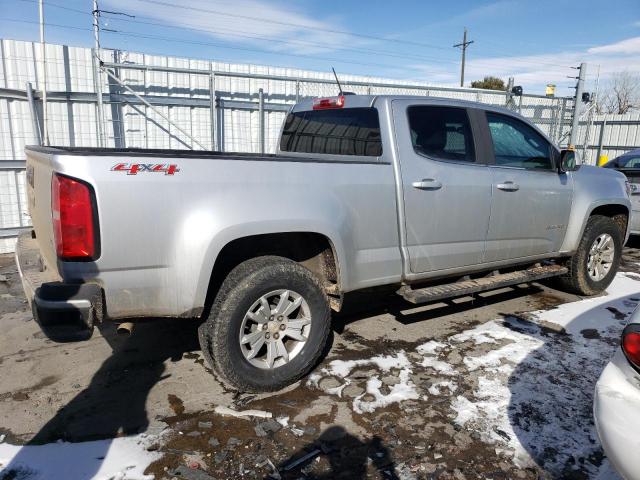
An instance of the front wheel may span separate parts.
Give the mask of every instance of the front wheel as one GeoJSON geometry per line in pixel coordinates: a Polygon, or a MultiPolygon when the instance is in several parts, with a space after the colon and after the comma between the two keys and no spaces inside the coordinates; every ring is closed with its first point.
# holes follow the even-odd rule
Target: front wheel
{"type": "Polygon", "coordinates": [[[612,218],[598,215],[594,215],[589,218],[581,241],[575,254],[565,262],[569,270],[567,274],[558,278],[558,282],[560,289],[581,295],[589,296],[602,292],[610,285],[618,269],[622,252],[623,235],[618,225],[612,218]]]}
{"type": "Polygon", "coordinates": [[[223,381],[238,390],[248,392],[274,391],[293,383],[309,372],[318,360],[326,344],[330,325],[330,312],[328,300],[322,286],[313,273],[298,263],[282,257],[264,256],[245,261],[236,267],[223,282],[208,319],[202,326],[200,338],[202,348],[213,369],[223,381]]]}

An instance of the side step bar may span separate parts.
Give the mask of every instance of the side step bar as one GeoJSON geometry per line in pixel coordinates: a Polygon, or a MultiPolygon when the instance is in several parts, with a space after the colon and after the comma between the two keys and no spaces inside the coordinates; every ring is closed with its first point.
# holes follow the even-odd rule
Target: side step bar
{"type": "Polygon", "coordinates": [[[568,268],[558,265],[547,265],[543,266],[538,266],[523,270],[476,279],[463,281],[417,289],[412,289],[408,286],[404,286],[399,289],[397,293],[410,303],[417,304],[425,303],[450,298],[458,297],[489,290],[536,281],[564,274],[568,272],[568,268]]]}

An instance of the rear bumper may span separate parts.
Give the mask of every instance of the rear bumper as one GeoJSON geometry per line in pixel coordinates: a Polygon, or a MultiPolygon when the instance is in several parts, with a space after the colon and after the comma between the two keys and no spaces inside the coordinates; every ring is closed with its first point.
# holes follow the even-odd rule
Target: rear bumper
{"type": "Polygon", "coordinates": [[[601,375],[596,385],[594,403],[594,415],[595,423],[600,440],[607,457],[619,473],[627,480],[640,480],[640,437],[638,433],[640,429],[640,376],[629,365],[621,349],[618,349],[616,353],[601,375]]]}
{"type": "Polygon", "coordinates": [[[16,261],[24,292],[31,307],[35,319],[48,337],[58,340],[68,336],[70,340],[75,337],[90,336],[95,323],[102,320],[103,291],[97,284],[81,283],[64,283],[57,273],[47,268],[42,261],[37,243],[28,232],[20,236],[16,245],[16,261]]]}

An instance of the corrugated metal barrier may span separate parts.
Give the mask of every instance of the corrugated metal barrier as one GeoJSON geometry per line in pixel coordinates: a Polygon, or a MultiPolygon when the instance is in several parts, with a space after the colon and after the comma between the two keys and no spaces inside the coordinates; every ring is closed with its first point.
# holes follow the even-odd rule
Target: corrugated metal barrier
{"type": "MultiPolygon", "coordinates": [[[[100,57],[117,81],[104,74],[97,75],[92,49],[47,44],[47,86],[49,139],[51,145],[98,146],[98,118],[96,82],[101,81],[104,103],[102,124],[105,134],[104,145],[112,147],[169,148],[181,149],[198,148],[180,129],[206,148],[228,151],[257,152],[273,152],[284,116],[290,105],[304,97],[336,95],[336,87],[332,74],[288,68],[229,63],[108,50],[101,50],[100,57]]],[[[24,145],[39,143],[42,116],[41,107],[42,76],[39,46],[31,41],[0,40],[0,253],[12,251],[17,233],[29,225],[24,188],[24,145]]],[[[504,106],[517,111],[534,122],[558,144],[567,144],[573,105],[572,99],[547,97],[539,95],[508,96],[505,92],[436,86],[428,84],[340,74],[344,89],[361,94],[404,94],[463,99],[504,106]]],[[[578,145],[586,162],[594,165],[601,154],[611,158],[640,143],[640,115],[631,116],[594,116],[582,122],[579,137],[586,145],[578,145]]]]}

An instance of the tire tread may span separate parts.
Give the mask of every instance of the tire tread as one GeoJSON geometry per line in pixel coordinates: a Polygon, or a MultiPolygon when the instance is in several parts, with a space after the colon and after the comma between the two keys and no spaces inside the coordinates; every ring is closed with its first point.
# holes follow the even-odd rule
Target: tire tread
{"type": "Polygon", "coordinates": [[[320,281],[312,272],[298,263],[284,257],[274,256],[261,256],[242,262],[232,270],[223,282],[217,294],[208,318],[201,326],[199,332],[199,337],[204,356],[216,376],[227,386],[234,390],[244,392],[275,391],[297,381],[305,375],[317,364],[324,349],[324,344],[329,336],[330,324],[330,312],[328,298],[320,281]],[[283,275],[300,275],[313,284],[323,296],[325,308],[320,316],[325,318],[314,318],[322,327],[320,338],[323,339],[295,374],[284,379],[276,379],[268,385],[259,385],[244,378],[233,369],[228,347],[225,341],[225,328],[229,326],[223,324],[224,319],[229,319],[232,313],[224,311],[229,308],[229,304],[240,299],[267,270],[279,269],[283,275]]]}

